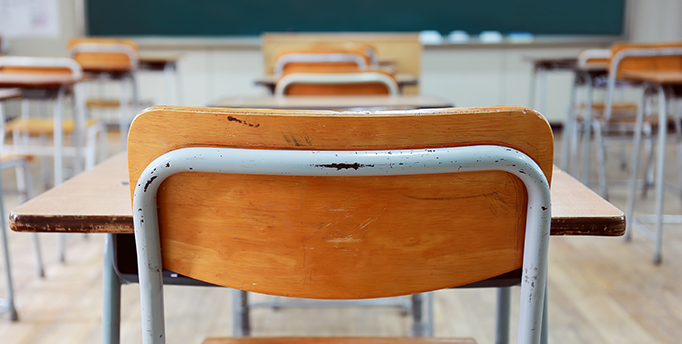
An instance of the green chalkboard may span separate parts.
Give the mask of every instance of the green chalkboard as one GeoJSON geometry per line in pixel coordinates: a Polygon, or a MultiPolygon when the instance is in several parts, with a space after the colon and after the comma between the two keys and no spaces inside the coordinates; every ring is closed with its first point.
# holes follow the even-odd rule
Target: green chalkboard
{"type": "Polygon", "coordinates": [[[268,32],[409,32],[425,30],[436,30],[446,34],[453,30],[464,30],[472,34],[487,30],[495,30],[504,33],[521,31],[541,35],[622,35],[625,7],[623,0],[386,0],[214,0],[87,0],[87,12],[88,34],[95,36],[232,36],[237,35],[250,36],[268,32]]]}

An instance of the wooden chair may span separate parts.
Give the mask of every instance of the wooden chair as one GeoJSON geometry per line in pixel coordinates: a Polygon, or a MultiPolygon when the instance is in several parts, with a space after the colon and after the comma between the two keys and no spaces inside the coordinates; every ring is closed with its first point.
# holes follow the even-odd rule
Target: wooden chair
{"type": "Polygon", "coordinates": [[[275,76],[279,77],[288,72],[293,68],[300,69],[321,67],[330,68],[347,68],[349,67],[361,70],[378,67],[378,61],[375,54],[372,54],[373,50],[369,50],[364,47],[341,47],[326,45],[320,45],[307,50],[294,50],[284,51],[276,58],[274,69],[275,76]]]}
{"type": "MultiPolygon", "coordinates": [[[[26,162],[33,157],[27,156],[15,156],[4,154],[0,151],[0,171],[11,168],[14,168],[16,172],[16,180],[20,204],[32,198],[30,173],[26,162]]],[[[4,216],[0,222],[0,236],[2,236],[2,248],[7,289],[6,287],[7,295],[6,299],[0,299],[0,314],[9,313],[10,320],[14,321],[18,321],[19,317],[15,307],[13,285],[10,260],[8,239],[6,233],[6,224],[4,216]]],[[[36,266],[37,274],[40,278],[44,277],[44,270],[38,234],[34,233],[32,238],[37,262],[36,266]]],[[[8,99],[18,98],[22,95],[18,90],[4,89],[0,91],[0,121],[4,121],[4,101],[8,99]]],[[[4,199],[2,178],[0,178],[0,214],[5,214],[4,209],[4,199]]]]}
{"type": "MultiPolygon", "coordinates": [[[[37,118],[29,116],[29,99],[48,99],[52,97],[43,94],[33,95],[24,95],[21,116],[5,121],[4,116],[1,123],[4,143],[4,134],[12,134],[13,138],[12,145],[4,145],[2,149],[4,153],[26,155],[51,156],[55,154],[54,147],[47,145],[46,139],[54,134],[54,122],[52,118],[37,118]]],[[[82,71],[78,63],[72,59],[68,58],[1,56],[0,61],[0,73],[7,74],[69,74],[74,75],[78,78],[82,78],[82,71]]],[[[106,130],[102,124],[93,120],[87,120],[85,124],[85,147],[85,169],[93,167],[98,159],[102,160],[106,155],[106,130]]],[[[73,137],[76,131],[74,119],[63,120],[63,135],[67,137],[73,137]]],[[[76,148],[72,146],[62,148],[64,156],[77,156],[76,148]]],[[[74,105],[74,111],[78,111],[79,102],[77,86],[72,91],[74,105]]],[[[75,162],[77,172],[81,162],[75,162]]],[[[55,106],[61,106],[59,100],[55,106]]],[[[54,109],[61,112],[61,107],[54,109]]],[[[77,138],[71,138],[74,143],[77,138]]]]}
{"type": "MultiPolygon", "coordinates": [[[[118,102],[119,112],[119,128],[121,135],[121,147],[126,148],[126,137],[133,113],[139,111],[140,104],[136,79],[136,74],[138,67],[138,49],[136,44],[132,39],[116,38],[101,38],[79,37],[70,39],[68,46],[69,55],[81,65],[84,72],[90,74],[97,82],[118,81],[121,86],[120,98],[118,102]],[[127,88],[130,84],[132,92],[127,88]],[[132,102],[128,101],[132,94],[132,102]]],[[[87,104],[110,104],[110,101],[91,101],[87,104]]]]}
{"type": "MultiPolygon", "coordinates": [[[[474,108],[373,112],[286,111],[229,109],[154,107],[141,113],[133,122],[129,136],[128,163],[132,194],[140,281],[144,343],[165,343],[161,271],[166,269],[213,284],[268,294],[309,298],[356,299],[405,295],[467,284],[522,269],[519,343],[539,343],[545,284],[550,214],[549,183],[552,171],[553,137],[546,119],[531,109],[518,107],[474,108]]],[[[287,339],[244,338],[206,341],[210,343],[257,342],[286,343],[287,339]]],[[[421,343],[422,339],[397,339],[397,343],[421,343]]],[[[319,339],[325,343],[339,343],[334,339],[319,339]]],[[[376,339],[360,339],[360,344],[376,339]]]]}
{"type": "MultiPolygon", "coordinates": [[[[629,194],[626,215],[629,219],[625,238],[630,241],[633,227],[649,230],[640,224],[653,221],[641,220],[634,216],[634,203],[637,172],[639,161],[639,153],[642,133],[645,128],[658,127],[657,137],[659,149],[656,165],[656,193],[654,222],[657,227],[653,233],[649,232],[649,237],[653,237],[656,246],[653,260],[656,265],[662,262],[662,225],[664,221],[663,217],[664,167],[665,169],[664,155],[667,131],[669,120],[666,104],[669,97],[680,97],[679,87],[669,87],[661,83],[653,84],[645,82],[640,107],[637,114],[637,120],[634,126],[634,150],[629,189],[629,194]],[[645,118],[645,106],[652,97],[656,101],[659,113],[648,121],[645,118]]],[[[611,118],[613,113],[615,83],[619,80],[631,80],[626,75],[639,72],[680,73],[682,69],[682,42],[656,44],[637,44],[625,43],[615,44],[612,48],[613,56],[609,64],[609,74],[607,90],[605,116],[607,120],[611,118]]],[[[682,108],[679,108],[675,113],[673,121],[675,125],[679,152],[678,157],[679,163],[682,168],[682,108]]],[[[653,167],[651,150],[647,166],[653,167]]],[[[603,145],[599,144],[599,154],[603,154],[603,145]]],[[[680,223],[673,219],[672,223],[680,223]]],[[[647,189],[648,183],[644,184],[647,189]]]]}
{"type": "Polygon", "coordinates": [[[307,68],[293,69],[284,75],[276,82],[274,96],[293,95],[400,95],[400,89],[396,80],[392,74],[380,69],[374,69],[358,70],[354,68],[307,68]]]}

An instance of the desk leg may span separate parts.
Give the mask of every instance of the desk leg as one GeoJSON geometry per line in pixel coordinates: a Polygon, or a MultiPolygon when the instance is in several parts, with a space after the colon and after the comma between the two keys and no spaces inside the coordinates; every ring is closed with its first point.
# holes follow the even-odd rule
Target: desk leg
{"type": "Polygon", "coordinates": [[[561,169],[564,171],[568,171],[570,160],[572,142],[575,138],[573,137],[576,121],[576,97],[579,80],[578,72],[576,72],[574,78],[573,84],[570,91],[569,100],[569,105],[565,125],[564,124],[561,163],[561,169]]]}
{"type": "Polygon", "coordinates": [[[248,297],[248,292],[240,290],[233,289],[233,336],[237,337],[250,336],[249,306],[248,297]]]}
{"type": "MultiPolygon", "coordinates": [[[[1,308],[6,308],[9,313],[11,321],[18,321],[18,315],[15,308],[14,301],[13,285],[11,273],[11,268],[7,235],[6,230],[6,223],[4,215],[5,214],[3,201],[1,192],[2,188],[1,181],[0,183],[0,232],[2,237],[3,247],[3,253],[5,265],[5,269],[7,288],[7,295],[6,306],[1,308]]],[[[1,298],[0,301],[4,301],[1,298]]]]}
{"type": "MultiPolygon", "coordinates": [[[[54,156],[54,187],[59,185],[64,181],[63,172],[63,120],[62,118],[63,102],[64,95],[66,90],[65,87],[61,87],[58,92],[58,95],[54,105],[53,122],[54,131],[53,134],[54,156]]],[[[58,258],[61,263],[65,262],[65,250],[66,234],[60,234],[58,245],[58,258]]]]}
{"type": "Polygon", "coordinates": [[[105,239],[104,253],[103,260],[103,303],[102,326],[102,344],[118,344],[120,341],[120,319],[121,289],[121,283],[113,267],[113,234],[107,233],[105,239]]]}
{"type": "MultiPolygon", "coordinates": [[[[634,136],[633,150],[632,154],[628,196],[627,200],[626,219],[626,231],[624,237],[624,241],[630,241],[632,236],[634,215],[634,207],[636,187],[636,180],[638,172],[641,146],[641,142],[643,127],[644,107],[646,103],[648,88],[644,88],[641,104],[638,108],[636,118],[634,136]]],[[[649,182],[645,178],[645,183],[649,182]]]]}
{"type": "Polygon", "coordinates": [[[411,296],[412,310],[412,316],[413,320],[412,335],[414,337],[424,337],[423,310],[423,294],[414,294],[411,296]]]}

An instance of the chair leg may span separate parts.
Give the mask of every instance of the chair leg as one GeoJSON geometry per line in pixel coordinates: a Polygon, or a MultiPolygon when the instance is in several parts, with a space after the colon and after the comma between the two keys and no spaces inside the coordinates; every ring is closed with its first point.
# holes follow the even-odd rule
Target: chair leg
{"type": "Polygon", "coordinates": [[[572,142],[573,136],[572,136],[574,128],[576,124],[576,112],[575,108],[576,96],[578,84],[578,76],[576,72],[573,84],[570,91],[568,111],[564,129],[564,139],[562,145],[562,151],[561,164],[560,168],[565,171],[567,170],[570,163],[570,153],[572,142]]]}
{"type": "Polygon", "coordinates": [[[103,303],[102,326],[102,343],[107,344],[118,344],[120,341],[120,318],[121,296],[121,282],[114,269],[113,254],[113,234],[106,234],[103,261],[103,303]]]}
{"type": "Polygon", "coordinates": [[[598,180],[600,193],[603,198],[608,200],[608,192],[605,173],[606,166],[605,165],[605,144],[603,138],[602,132],[602,128],[599,121],[593,121],[593,129],[595,133],[595,144],[597,148],[598,170],[598,180]]]}
{"type": "MultiPolygon", "coordinates": [[[[675,112],[675,119],[674,119],[676,134],[676,141],[678,157],[678,175],[680,178],[680,188],[682,188],[682,101],[678,100],[678,106],[675,112]]],[[[680,190],[680,195],[682,199],[682,190],[680,190]]]]}
{"type": "Polygon", "coordinates": [[[666,94],[666,90],[661,86],[658,87],[659,109],[659,118],[658,151],[656,177],[656,208],[655,251],[653,259],[654,264],[661,264],[662,260],[662,246],[663,204],[664,181],[665,155],[665,149],[667,125],[666,94]]]}
{"type": "Polygon", "coordinates": [[[647,139],[645,145],[646,156],[644,185],[641,196],[643,199],[647,197],[648,191],[650,187],[654,184],[654,166],[653,162],[654,154],[653,150],[654,144],[653,129],[650,124],[645,124],[643,130],[645,135],[647,139]]]}
{"type": "Polygon", "coordinates": [[[495,344],[506,344],[509,342],[510,322],[511,293],[511,287],[497,288],[497,300],[496,325],[495,344]]]}
{"type": "Polygon", "coordinates": [[[584,154],[583,159],[583,173],[581,181],[589,187],[590,171],[591,147],[590,148],[591,140],[592,111],[593,103],[592,105],[593,97],[593,82],[591,77],[588,72],[586,75],[586,107],[583,137],[583,150],[584,154]]]}
{"type": "MultiPolygon", "coordinates": [[[[641,105],[637,112],[634,133],[633,151],[631,160],[632,166],[630,173],[629,188],[626,213],[626,231],[624,237],[624,241],[631,241],[633,229],[634,211],[635,193],[637,174],[639,167],[639,160],[643,127],[644,106],[641,105]]],[[[646,93],[643,97],[643,105],[646,98],[646,93]]]]}

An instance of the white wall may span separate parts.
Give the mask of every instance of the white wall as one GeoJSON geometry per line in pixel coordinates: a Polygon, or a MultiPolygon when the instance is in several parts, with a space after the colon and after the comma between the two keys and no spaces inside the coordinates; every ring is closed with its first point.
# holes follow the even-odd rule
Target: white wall
{"type": "MultiPolygon", "coordinates": [[[[511,105],[532,105],[543,113],[553,122],[559,122],[564,118],[567,107],[571,73],[553,73],[547,77],[548,95],[546,108],[542,107],[542,103],[529,104],[529,92],[532,68],[529,58],[575,56],[580,50],[596,46],[580,45],[529,45],[517,46],[504,45],[479,47],[426,47],[423,57],[422,76],[420,82],[422,94],[438,96],[449,100],[458,106],[511,105]]],[[[183,105],[196,106],[206,105],[217,98],[227,95],[257,95],[263,93],[263,89],[254,85],[253,81],[262,75],[262,57],[257,47],[216,47],[209,48],[164,50],[163,52],[180,53],[182,57],[179,64],[182,82],[183,105]]],[[[682,0],[630,0],[626,30],[632,40],[650,42],[659,41],[682,40],[682,21],[677,18],[682,12],[682,0]]],[[[76,34],[75,0],[59,0],[62,33],[58,39],[16,39],[8,41],[8,53],[19,55],[65,55],[68,38],[76,34]]],[[[151,99],[156,103],[166,103],[165,88],[165,79],[158,73],[145,72],[140,75],[140,86],[142,97],[151,99]]]]}

